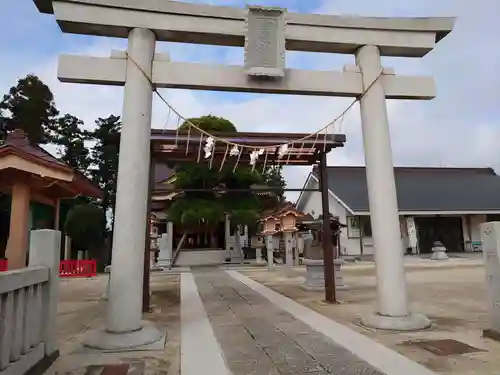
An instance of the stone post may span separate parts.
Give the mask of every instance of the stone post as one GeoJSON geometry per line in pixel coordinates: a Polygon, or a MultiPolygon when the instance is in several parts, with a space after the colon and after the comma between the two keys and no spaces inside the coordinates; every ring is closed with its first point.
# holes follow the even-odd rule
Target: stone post
{"type": "Polygon", "coordinates": [[[292,245],[293,243],[293,250],[294,266],[299,266],[299,248],[298,244],[299,236],[297,232],[293,234],[292,245]]]}
{"type": "Polygon", "coordinates": [[[490,320],[490,328],[483,331],[484,336],[500,341],[500,222],[490,222],[481,224],[481,238],[483,246],[483,256],[485,265],[486,283],[490,320]]]}
{"type": "Polygon", "coordinates": [[[292,245],[293,233],[291,232],[283,232],[285,248],[286,268],[286,273],[289,275],[293,274],[293,243],[292,245]]]}
{"type": "Polygon", "coordinates": [[[258,264],[262,264],[262,249],[260,245],[259,245],[255,248],[256,250],[256,263],[258,264]]]}
{"type": "Polygon", "coordinates": [[[412,254],[417,254],[417,249],[418,243],[417,232],[414,217],[405,217],[407,233],[408,238],[409,246],[412,250],[412,254]]]}
{"type": "Polygon", "coordinates": [[[299,235],[297,232],[296,236],[296,240],[297,256],[297,264],[300,265],[301,265],[300,259],[302,259],[299,256],[301,253],[304,257],[304,239],[302,235],[299,235]]]}
{"type": "Polygon", "coordinates": [[[275,270],[274,259],[274,254],[273,250],[274,248],[273,239],[273,235],[267,235],[265,236],[266,240],[267,258],[268,269],[269,271],[273,271],[275,270]]]}
{"type": "Polygon", "coordinates": [[[110,281],[111,271],[111,266],[109,265],[104,267],[104,272],[107,273],[108,277],[107,283],[105,291],[101,297],[101,299],[106,300],[106,302],[109,298],[110,281]]]}
{"type": "Polygon", "coordinates": [[[71,258],[71,237],[67,236],[65,236],[64,251],[64,259],[66,260],[70,260],[71,258]]]}
{"type": "Polygon", "coordinates": [[[407,294],[397,202],[394,172],[385,94],[382,78],[372,84],[382,72],[381,58],[379,47],[372,45],[365,45],[356,52],[356,62],[361,71],[364,90],[370,89],[360,100],[360,105],[369,202],[371,221],[375,250],[377,285],[377,313],[363,318],[363,324],[376,328],[404,330],[411,330],[422,329],[430,326],[430,322],[424,315],[413,315],[409,312],[407,294]]]}
{"type": "Polygon", "coordinates": [[[30,239],[29,262],[29,266],[43,266],[49,268],[49,278],[48,283],[43,286],[42,295],[43,316],[42,318],[43,326],[42,340],[44,343],[46,356],[53,354],[57,350],[56,343],[56,325],[59,289],[59,272],[61,232],[53,230],[44,229],[40,230],[35,230],[31,231],[30,239]]]}
{"type": "Polygon", "coordinates": [[[150,165],[150,136],[152,109],[152,87],[150,82],[155,48],[155,35],[150,29],[136,28],[130,31],[128,41],[128,50],[124,96],[118,173],[114,231],[109,298],[107,309],[105,328],[101,331],[91,333],[83,344],[97,349],[116,350],[136,348],[160,340],[162,334],[151,325],[145,324],[142,320],[142,304],[144,261],[145,228],[149,225],[146,219],[150,165]]]}
{"type": "Polygon", "coordinates": [[[172,244],[173,246],[173,235],[171,231],[172,227],[170,221],[167,225],[167,233],[162,234],[159,240],[159,247],[158,266],[170,266],[172,261],[173,253],[172,244]]]}

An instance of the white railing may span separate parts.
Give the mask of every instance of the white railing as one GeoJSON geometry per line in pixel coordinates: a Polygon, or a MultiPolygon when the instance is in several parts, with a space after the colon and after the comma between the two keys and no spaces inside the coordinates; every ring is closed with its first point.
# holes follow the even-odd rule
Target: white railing
{"type": "Polygon", "coordinates": [[[28,268],[0,273],[0,375],[22,375],[35,366],[39,366],[43,362],[50,363],[48,359],[57,357],[55,337],[59,281],[58,275],[59,269],[59,256],[60,232],[49,230],[31,231],[29,262],[28,268]]]}

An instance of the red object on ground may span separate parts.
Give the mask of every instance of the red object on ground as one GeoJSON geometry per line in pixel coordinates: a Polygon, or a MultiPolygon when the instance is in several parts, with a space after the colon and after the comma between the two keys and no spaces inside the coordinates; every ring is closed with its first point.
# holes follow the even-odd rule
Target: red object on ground
{"type": "Polygon", "coordinates": [[[0,272],[4,272],[8,271],[8,260],[4,259],[0,259],[0,272]]]}
{"type": "Polygon", "coordinates": [[[60,277],[89,277],[96,276],[96,260],[64,260],[60,262],[60,277]]]}

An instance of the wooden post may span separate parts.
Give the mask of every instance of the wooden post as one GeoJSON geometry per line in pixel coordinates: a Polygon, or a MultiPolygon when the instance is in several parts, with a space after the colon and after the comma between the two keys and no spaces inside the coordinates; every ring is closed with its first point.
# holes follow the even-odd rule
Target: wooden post
{"type": "Polygon", "coordinates": [[[322,216],[323,220],[322,227],[323,234],[322,238],[324,266],[325,290],[325,300],[330,303],[336,303],[335,273],[334,262],[335,255],[334,254],[334,247],[332,241],[332,233],[330,219],[327,168],[327,154],[323,151],[320,155],[319,171],[321,195],[322,199],[322,216]]]}
{"type": "Polygon", "coordinates": [[[61,201],[60,199],[56,199],[55,211],[54,226],[54,230],[60,230],[60,217],[61,201]]]}
{"type": "Polygon", "coordinates": [[[26,267],[26,256],[28,248],[29,238],[28,238],[30,207],[30,188],[27,184],[17,183],[12,188],[10,223],[9,235],[6,248],[5,254],[8,260],[9,269],[18,269],[26,267]]]}
{"type": "Polygon", "coordinates": [[[151,199],[152,191],[154,184],[154,162],[152,158],[150,160],[150,167],[148,189],[148,197],[146,219],[146,227],[145,246],[144,250],[145,254],[144,258],[143,289],[142,304],[143,302],[142,309],[143,313],[149,312],[150,308],[150,256],[151,258],[150,249],[150,240],[151,242],[150,233],[151,199]]]}

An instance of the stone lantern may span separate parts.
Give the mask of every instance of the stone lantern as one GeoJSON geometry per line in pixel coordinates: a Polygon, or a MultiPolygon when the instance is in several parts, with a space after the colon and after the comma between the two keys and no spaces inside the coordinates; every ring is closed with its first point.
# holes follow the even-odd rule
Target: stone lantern
{"type": "Polygon", "coordinates": [[[281,227],[281,231],[287,233],[293,233],[297,231],[298,230],[296,226],[297,221],[297,217],[301,215],[298,212],[291,210],[283,212],[277,215],[280,219],[281,227]]]}
{"type": "MultiPolygon", "coordinates": [[[[305,238],[305,246],[303,263],[306,267],[306,278],[302,286],[303,289],[310,291],[319,291],[324,290],[325,285],[324,272],[323,242],[322,235],[322,220],[317,220],[309,225],[311,231],[311,235],[305,238]]],[[[344,262],[344,259],[334,259],[335,275],[335,284],[336,290],[342,290],[347,288],[343,281],[341,270],[341,267],[344,262]]],[[[340,229],[343,225],[339,223],[337,218],[332,218],[331,223],[332,223],[333,245],[336,246],[336,239],[339,234],[340,229]]]]}
{"type": "Polygon", "coordinates": [[[433,244],[432,251],[431,260],[449,260],[449,258],[446,253],[446,247],[439,241],[435,241],[433,244]]]}
{"type": "Polygon", "coordinates": [[[262,219],[263,227],[261,234],[265,239],[265,244],[267,251],[267,258],[268,270],[272,271],[275,269],[274,264],[274,259],[273,238],[274,234],[278,232],[277,226],[279,230],[279,220],[272,216],[268,216],[262,219]]]}
{"type": "Polygon", "coordinates": [[[299,230],[296,226],[298,217],[303,215],[294,209],[287,209],[277,214],[276,217],[280,219],[281,226],[281,230],[283,233],[283,237],[285,245],[285,258],[286,268],[289,273],[292,273],[293,269],[293,248],[294,250],[293,241],[293,234],[299,230]]]}
{"type": "Polygon", "coordinates": [[[275,225],[281,223],[276,218],[272,216],[268,216],[262,220],[263,222],[264,227],[262,233],[262,235],[266,236],[273,235],[278,231],[275,225]]]}

